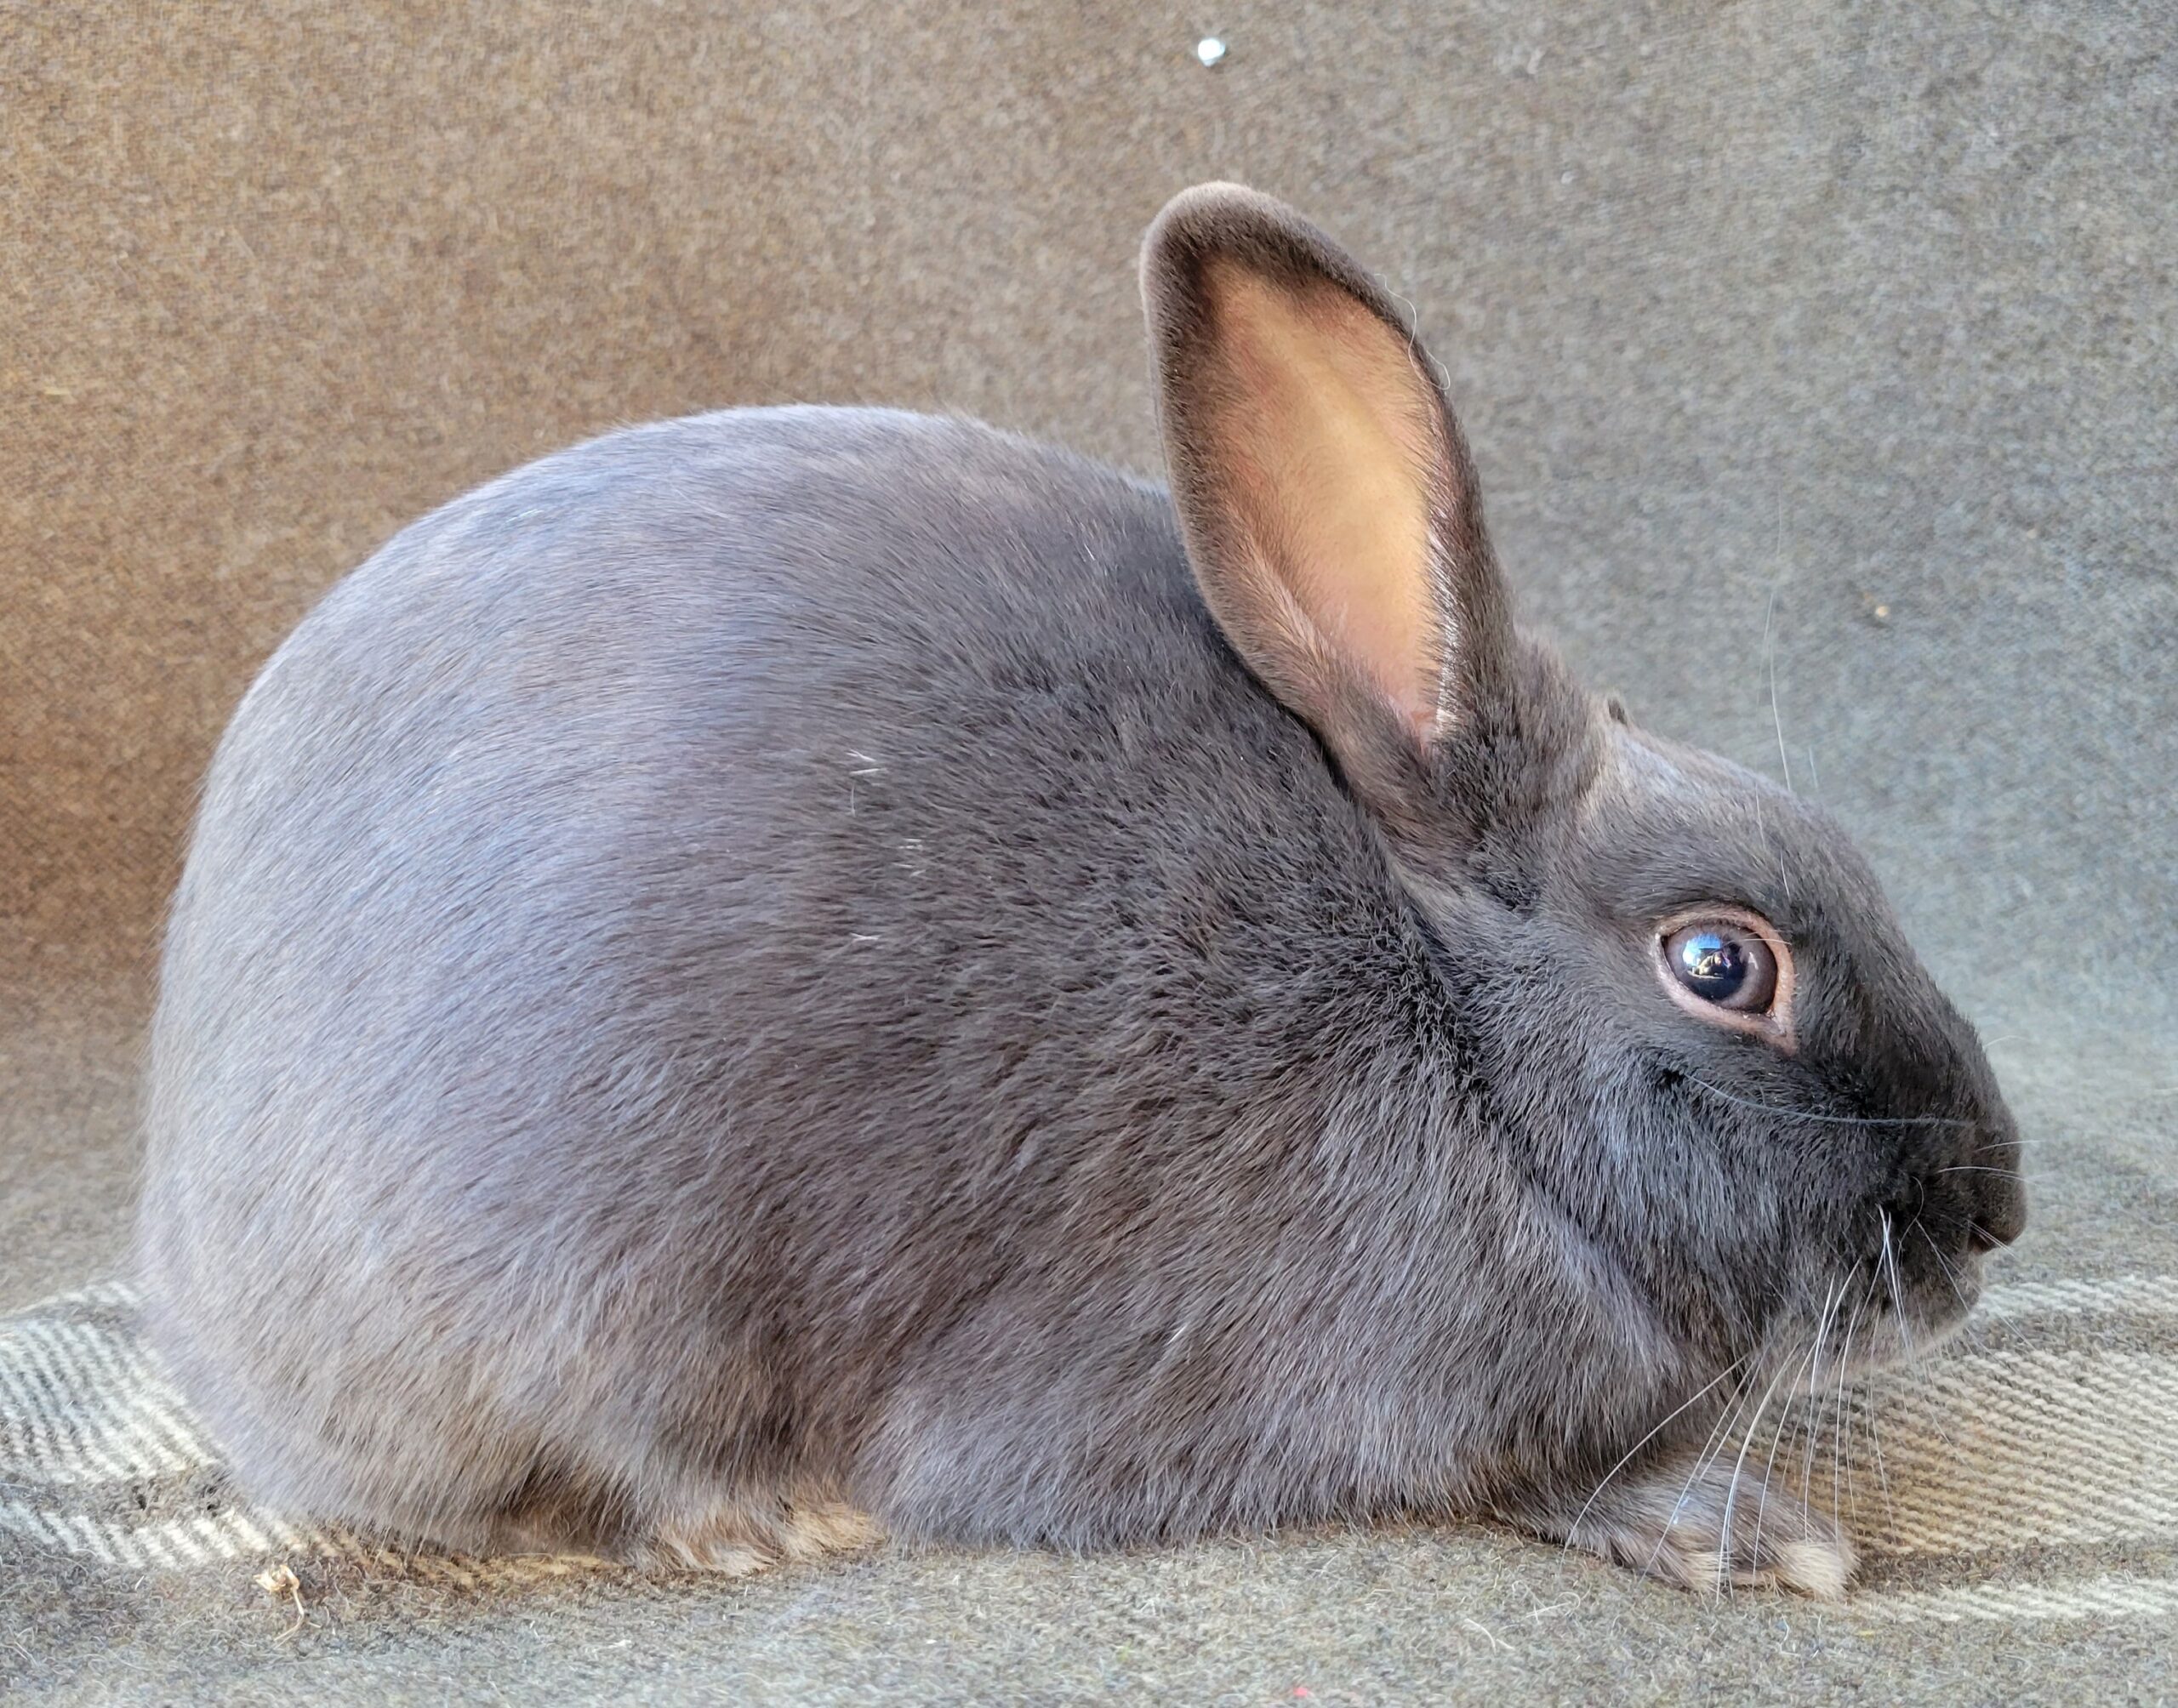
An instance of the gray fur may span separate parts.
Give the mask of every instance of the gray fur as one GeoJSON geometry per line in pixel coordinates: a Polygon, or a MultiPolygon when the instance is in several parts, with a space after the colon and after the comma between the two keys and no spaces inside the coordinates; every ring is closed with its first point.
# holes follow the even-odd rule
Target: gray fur
{"type": "MultiPolygon", "coordinates": [[[[1913,959],[1866,868],[1822,813],[1756,777],[1615,720],[1531,638],[1500,637],[1485,709],[1415,766],[1400,810],[1362,805],[1318,734],[1264,689],[1207,614],[1163,490],[975,424],[869,409],[728,412],[619,432],[512,474],[407,529],[330,595],[272,659],[239,709],[213,766],[168,934],[154,1043],[140,1250],[156,1340],[253,1493],[288,1507],[451,1546],[579,1545],[640,1557],[723,1513],[760,1541],[801,1508],[843,1501],[903,1535],[1097,1546],[1398,1511],[1492,1512],[1558,1535],[1636,1441],[1737,1358],[1797,1357],[1841,1282],[1870,1275],[1887,1210],[1913,1334],[1955,1321],[1982,1246],[2018,1229],[2013,1131],[1974,1038],[1913,959]],[[1710,899],[1756,908],[1795,945],[1802,989],[1795,1053],[1702,1025],[1663,997],[1649,960],[1658,917],[1710,899]]],[[[1647,1449],[1664,1466],[1717,1416],[1696,1405],[1647,1449]]],[[[1574,1540],[1630,1558],[1603,1508],[1574,1540]]]]}

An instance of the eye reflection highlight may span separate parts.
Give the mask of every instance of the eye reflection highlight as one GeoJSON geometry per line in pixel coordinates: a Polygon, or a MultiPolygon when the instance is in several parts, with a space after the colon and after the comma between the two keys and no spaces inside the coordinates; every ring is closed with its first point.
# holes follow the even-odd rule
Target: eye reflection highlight
{"type": "Polygon", "coordinates": [[[1685,991],[1704,1003],[1736,1012],[1759,1012],[1768,1008],[1776,991],[1776,965],[1768,945],[1753,930],[1729,920],[1715,919],[1685,925],[1672,933],[1664,943],[1665,960],[1673,977],[1685,991]]]}

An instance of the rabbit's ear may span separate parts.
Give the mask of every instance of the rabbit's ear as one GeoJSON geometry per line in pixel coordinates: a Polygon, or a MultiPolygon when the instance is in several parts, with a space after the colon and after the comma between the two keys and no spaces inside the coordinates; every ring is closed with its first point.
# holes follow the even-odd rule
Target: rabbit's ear
{"type": "Polygon", "coordinates": [[[1234,185],[1207,185],[1184,192],[1165,208],[1146,236],[1141,269],[1170,475],[1187,549],[1208,606],[1233,645],[1269,689],[1309,722],[1349,770],[1384,775],[1388,741],[1407,749],[1404,770],[1476,709],[1508,646],[1507,605],[1485,539],[1472,464],[1428,357],[1380,285],[1328,238],[1280,203],[1234,185]]]}

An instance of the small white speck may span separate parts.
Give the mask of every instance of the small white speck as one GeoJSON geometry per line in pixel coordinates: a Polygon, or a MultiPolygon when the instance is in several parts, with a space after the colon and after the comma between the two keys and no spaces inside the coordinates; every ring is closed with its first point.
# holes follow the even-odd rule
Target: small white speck
{"type": "Polygon", "coordinates": [[[1575,174],[1571,168],[1561,173],[1559,181],[1561,185],[1570,185],[1574,181],[1575,174]]]}
{"type": "Polygon", "coordinates": [[[1223,60],[1227,52],[1227,46],[1223,39],[1214,37],[1206,37],[1196,43],[1194,52],[1199,62],[1206,68],[1215,66],[1223,60]]]}

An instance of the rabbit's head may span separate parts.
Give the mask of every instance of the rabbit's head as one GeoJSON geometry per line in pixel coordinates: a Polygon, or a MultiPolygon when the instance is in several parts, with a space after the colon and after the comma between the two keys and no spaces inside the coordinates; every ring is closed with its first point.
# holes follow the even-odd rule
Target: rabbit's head
{"type": "Polygon", "coordinates": [[[2016,1133],[1975,1035],[1916,960],[1867,866],[1827,815],[1755,774],[1647,733],[1578,685],[1551,652],[1517,629],[1485,531],[1474,470],[1432,362],[1383,288],[1320,232],[1275,202],[1232,185],[1208,185],[1176,199],[1148,236],[1143,268],[1170,471],[1187,548],[1209,608],[1251,671],[1314,732],[1371,821],[1428,938],[1495,1130],[1572,1255],[1635,1278],[1645,1316],[1707,1364],[1850,1341],[1854,1364],[1879,1362],[1957,1324],[1977,1292],[1981,1256],[2022,1228],[2016,1133]]]}

